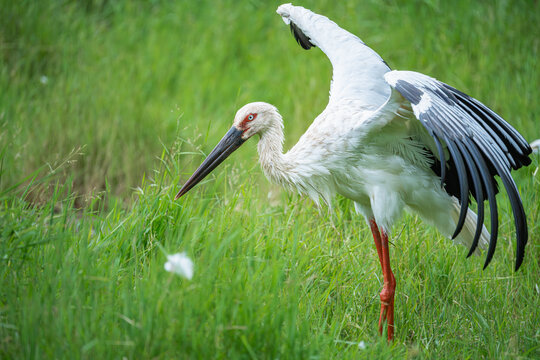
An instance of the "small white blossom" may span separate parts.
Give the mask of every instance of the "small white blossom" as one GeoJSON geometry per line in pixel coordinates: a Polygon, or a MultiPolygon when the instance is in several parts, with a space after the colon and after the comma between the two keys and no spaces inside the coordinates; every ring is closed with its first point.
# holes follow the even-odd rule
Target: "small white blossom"
{"type": "Polygon", "coordinates": [[[40,82],[44,85],[46,85],[48,82],[48,77],[44,75],[43,74],[40,78],[40,82]]]}
{"type": "Polygon", "coordinates": [[[366,349],[366,345],[364,341],[363,340],[358,343],[358,347],[361,351],[362,350],[366,349]]]}
{"type": "Polygon", "coordinates": [[[168,261],[164,265],[165,270],[169,272],[175,273],[186,278],[190,280],[193,275],[193,270],[194,266],[192,261],[183,251],[182,253],[178,253],[167,256],[168,261]]]}

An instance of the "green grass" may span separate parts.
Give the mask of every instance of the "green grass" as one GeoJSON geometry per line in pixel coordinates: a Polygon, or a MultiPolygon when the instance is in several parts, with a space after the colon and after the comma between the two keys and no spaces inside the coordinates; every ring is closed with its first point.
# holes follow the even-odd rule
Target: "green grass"
{"type": "MultiPolygon", "coordinates": [[[[513,273],[515,238],[508,200],[500,195],[501,225],[497,251],[489,268],[482,272],[483,257],[466,259],[467,248],[457,247],[411,215],[404,218],[393,230],[391,255],[398,284],[396,298],[396,341],[388,345],[376,332],[381,284],[380,268],[368,228],[346,199],[336,198],[331,212],[267,183],[257,164],[255,141],[248,142],[210,177],[179,201],[172,200],[177,189],[229,127],[237,107],[253,100],[276,104],[285,118],[286,147],[290,147],[326,104],[332,67],[320,50],[302,51],[275,12],[278,2],[239,1],[115,1],[4,1],[0,1],[0,346],[0,358],[161,358],[450,358],[540,358],[540,185],[539,156],[534,156],[532,166],[514,173],[528,217],[530,240],[522,269],[513,273]],[[165,252],[186,251],[195,263],[195,276],[190,282],[164,271],[165,252]]],[[[359,36],[382,55],[393,68],[415,70],[430,74],[482,100],[512,123],[529,141],[539,138],[538,24],[540,20],[539,2],[420,1],[403,4],[391,1],[304,2],[300,4],[326,15],[359,36]]]]}

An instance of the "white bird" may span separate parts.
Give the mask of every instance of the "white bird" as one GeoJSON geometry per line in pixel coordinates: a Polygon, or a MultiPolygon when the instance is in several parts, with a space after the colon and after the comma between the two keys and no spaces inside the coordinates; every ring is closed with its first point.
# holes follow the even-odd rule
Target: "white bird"
{"type": "Polygon", "coordinates": [[[436,79],[416,72],[391,70],[381,57],[358,38],[327,18],[302,7],[285,4],[276,9],[303,49],[318,47],[327,55],[333,66],[329,103],[293,148],[283,155],[283,119],[273,105],[261,102],[246,104],[236,114],[232,127],[180,190],[176,200],[191,189],[248,139],[255,135],[259,135],[258,150],[260,163],[266,176],[273,182],[308,196],[318,203],[320,199],[329,204],[334,195],[339,194],[354,201],[356,211],[365,217],[372,231],[383,273],[379,333],[383,332],[383,323],[387,321],[387,336],[390,341],[394,335],[394,305],[395,279],[390,266],[388,239],[390,228],[401,216],[404,209],[418,215],[445,235],[470,248],[469,257],[479,247],[488,249],[484,268],[491,261],[497,241],[498,221],[496,195],[498,188],[495,176],[500,177],[509,197],[513,212],[517,234],[516,271],[521,265],[528,236],[526,218],[518,190],[510,174],[510,169],[517,169],[530,163],[531,148],[520,134],[498,115],[477,100],[436,79]],[[484,225],[484,200],[489,202],[491,218],[491,236],[484,225]],[[468,208],[471,197],[476,198],[478,215],[468,208]]]}

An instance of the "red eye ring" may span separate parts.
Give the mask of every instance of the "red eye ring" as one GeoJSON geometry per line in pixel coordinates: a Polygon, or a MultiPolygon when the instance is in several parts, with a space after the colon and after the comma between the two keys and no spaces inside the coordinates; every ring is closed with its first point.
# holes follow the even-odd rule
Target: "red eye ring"
{"type": "Polygon", "coordinates": [[[257,114],[251,113],[249,115],[248,114],[244,120],[245,122],[249,122],[254,120],[256,118],[257,114]]]}
{"type": "Polygon", "coordinates": [[[241,123],[239,127],[241,129],[247,130],[247,123],[253,121],[257,116],[257,114],[255,113],[251,113],[247,115],[241,123]]]}

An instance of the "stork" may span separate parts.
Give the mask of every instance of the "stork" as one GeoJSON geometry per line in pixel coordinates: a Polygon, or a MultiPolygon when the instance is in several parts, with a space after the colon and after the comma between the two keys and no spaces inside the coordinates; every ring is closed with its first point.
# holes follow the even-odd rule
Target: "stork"
{"type": "Polygon", "coordinates": [[[515,222],[517,243],[515,266],[516,272],[522,263],[528,236],[526,217],[519,193],[510,171],[530,164],[531,147],[515,129],[484,104],[447,84],[417,72],[391,70],[385,61],[362,41],[327,18],[302,7],[285,4],[278,7],[277,12],[290,28],[299,45],[305,49],[318,47],[327,55],[333,66],[333,74],[328,105],[290,150],[283,154],[283,120],[275,106],[262,102],[246,104],[236,114],[232,127],[178,192],[176,199],[184,195],[252,136],[258,135],[259,162],[266,176],[273,182],[310,197],[319,205],[320,199],[329,205],[333,196],[339,194],[354,201],[356,211],[364,216],[372,232],[383,275],[383,286],[380,295],[381,305],[378,330],[381,335],[386,321],[388,341],[394,338],[394,297],[396,282],[391,268],[388,241],[391,227],[402,215],[403,209],[416,214],[426,222],[435,226],[441,233],[470,248],[469,255],[488,247],[484,268],[491,262],[496,246],[498,234],[497,186],[496,175],[500,178],[509,198],[515,222]],[[490,233],[484,225],[484,201],[489,205],[491,221],[490,233]],[[469,206],[472,197],[477,201],[477,215],[469,206]]]}

